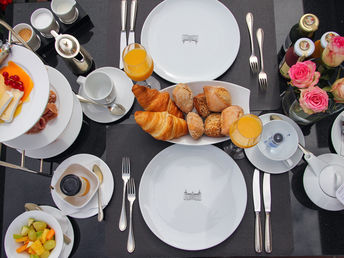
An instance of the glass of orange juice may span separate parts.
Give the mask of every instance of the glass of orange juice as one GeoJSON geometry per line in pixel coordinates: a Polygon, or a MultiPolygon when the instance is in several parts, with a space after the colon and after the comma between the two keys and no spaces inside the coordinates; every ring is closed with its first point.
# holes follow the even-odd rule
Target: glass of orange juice
{"type": "Polygon", "coordinates": [[[239,159],[244,158],[243,148],[249,148],[255,146],[259,142],[261,135],[263,127],[262,123],[258,116],[251,114],[247,114],[241,117],[230,126],[229,133],[232,143],[229,147],[230,155],[235,159],[239,159]]]}
{"type": "Polygon", "coordinates": [[[137,43],[134,43],[127,46],[123,51],[123,58],[124,70],[128,76],[130,78],[138,84],[147,86],[151,88],[160,89],[160,84],[155,78],[151,76],[153,72],[154,65],[153,61],[151,57],[143,46],[137,43]]]}

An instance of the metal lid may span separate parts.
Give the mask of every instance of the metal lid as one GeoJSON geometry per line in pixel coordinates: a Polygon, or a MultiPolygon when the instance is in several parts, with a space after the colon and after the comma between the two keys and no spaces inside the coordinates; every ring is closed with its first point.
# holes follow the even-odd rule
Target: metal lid
{"type": "Polygon", "coordinates": [[[300,39],[296,41],[294,47],[294,51],[297,55],[301,57],[301,56],[308,57],[313,53],[315,49],[315,45],[314,45],[313,41],[307,38],[300,38],[300,39]]]}
{"type": "Polygon", "coordinates": [[[68,196],[74,196],[79,193],[82,183],[79,177],[78,176],[71,174],[69,174],[62,178],[62,179],[60,183],[60,188],[63,193],[68,196]]]}
{"type": "Polygon", "coordinates": [[[59,36],[56,40],[55,47],[59,55],[66,58],[72,58],[76,56],[80,51],[80,45],[78,41],[75,37],[72,36],[67,34],[62,34],[64,35],[59,35],[59,36]]]}
{"type": "Polygon", "coordinates": [[[322,48],[326,48],[327,44],[329,43],[330,39],[336,36],[339,36],[339,34],[335,32],[331,31],[329,32],[327,32],[323,34],[320,40],[320,41],[322,48]]]}
{"type": "Polygon", "coordinates": [[[306,32],[314,32],[318,29],[319,23],[319,19],[313,14],[305,14],[300,18],[299,25],[302,30],[306,32]]]}

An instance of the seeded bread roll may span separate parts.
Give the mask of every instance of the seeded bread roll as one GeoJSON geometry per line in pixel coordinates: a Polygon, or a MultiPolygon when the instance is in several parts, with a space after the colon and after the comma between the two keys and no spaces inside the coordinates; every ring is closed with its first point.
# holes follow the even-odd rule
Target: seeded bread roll
{"type": "Polygon", "coordinates": [[[229,136],[229,129],[232,124],[233,123],[241,117],[244,113],[243,109],[240,106],[234,105],[231,106],[226,108],[222,111],[221,116],[221,132],[224,136],[225,135],[229,136]]]}
{"type": "Polygon", "coordinates": [[[188,125],[188,130],[192,138],[197,140],[198,139],[203,135],[204,131],[204,124],[202,118],[197,114],[193,112],[189,112],[186,117],[187,127],[188,125]]]}
{"type": "Polygon", "coordinates": [[[201,94],[196,95],[193,99],[194,106],[198,113],[201,117],[206,118],[210,113],[206,102],[206,98],[204,93],[199,93],[201,94]]]}
{"type": "Polygon", "coordinates": [[[193,94],[190,88],[185,84],[179,83],[181,84],[177,84],[172,93],[175,103],[179,108],[181,110],[185,113],[188,113],[192,111],[193,107],[193,94]]]}
{"type": "Polygon", "coordinates": [[[231,100],[231,96],[229,92],[226,88],[219,86],[205,86],[203,88],[206,99],[207,105],[210,111],[215,112],[220,112],[224,109],[232,104],[231,100]]]}
{"type": "Polygon", "coordinates": [[[205,135],[212,137],[222,137],[221,130],[221,114],[219,113],[212,113],[206,118],[205,123],[205,135]]]}

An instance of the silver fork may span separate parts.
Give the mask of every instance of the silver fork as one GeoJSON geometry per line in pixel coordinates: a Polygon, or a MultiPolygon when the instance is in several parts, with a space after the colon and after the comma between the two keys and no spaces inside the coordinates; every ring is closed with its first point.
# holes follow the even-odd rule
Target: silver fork
{"type": "Polygon", "coordinates": [[[253,17],[252,13],[248,12],[246,16],[246,21],[249,32],[251,47],[251,55],[249,59],[249,64],[252,72],[254,73],[258,72],[258,59],[254,52],[253,34],[253,17]]]}
{"type": "Polygon", "coordinates": [[[135,247],[135,241],[133,232],[132,219],[132,212],[133,204],[136,198],[135,183],[133,178],[130,178],[128,185],[127,191],[128,195],[128,200],[130,204],[130,208],[129,227],[129,232],[127,244],[127,249],[129,253],[132,253],[134,251],[135,247]]]}
{"type": "Polygon", "coordinates": [[[261,70],[258,75],[258,79],[260,87],[264,90],[266,90],[268,82],[267,81],[267,75],[264,71],[263,51],[264,33],[263,29],[259,28],[257,31],[257,37],[260,53],[261,70]]]}
{"type": "Polygon", "coordinates": [[[125,206],[125,202],[126,186],[130,178],[130,161],[129,157],[123,157],[122,160],[122,178],[124,183],[123,186],[122,206],[119,222],[119,228],[122,232],[123,231],[126,229],[127,225],[126,210],[125,206]]]}

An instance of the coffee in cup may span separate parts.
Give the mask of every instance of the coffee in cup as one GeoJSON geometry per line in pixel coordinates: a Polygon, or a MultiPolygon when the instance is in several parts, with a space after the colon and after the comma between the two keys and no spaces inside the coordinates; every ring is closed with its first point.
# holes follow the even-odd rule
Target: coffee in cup
{"type": "MultiPolygon", "coordinates": [[[[41,41],[39,37],[35,32],[32,27],[28,24],[24,23],[19,23],[21,24],[18,24],[13,28],[16,33],[35,51],[40,47],[41,43],[41,41]]],[[[17,41],[17,40],[13,34],[12,36],[12,40],[17,41]]]]}
{"type": "Polygon", "coordinates": [[[297,150],[299,141],[297,132],[293,126],[289,123],[285,121],[281,120],[274,120],[264,124],[261,139],[257,146],[266,158],[276,161],[281,161],[285,163],[289,166],[292,166],[293,164],[290,158],[294,155],[297,150]]]}

